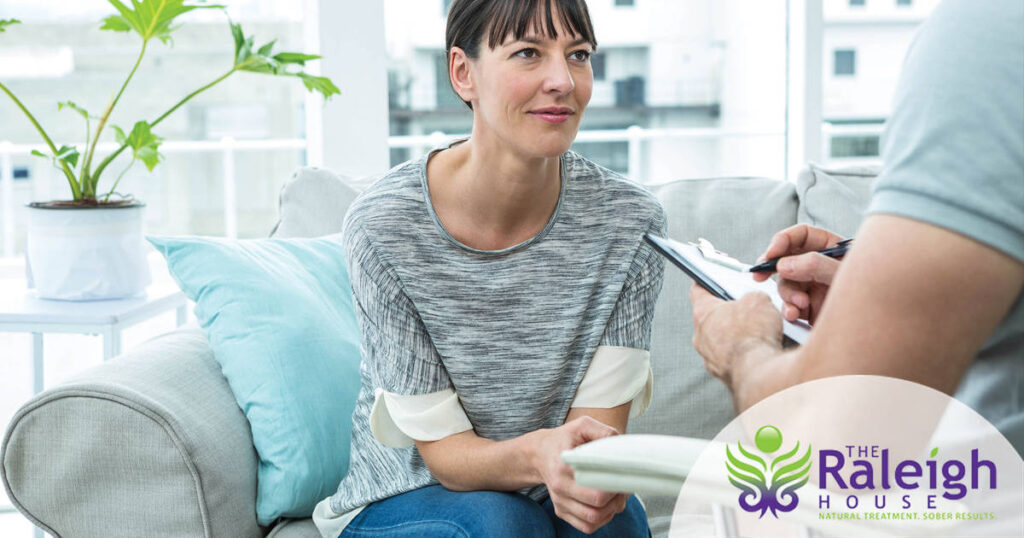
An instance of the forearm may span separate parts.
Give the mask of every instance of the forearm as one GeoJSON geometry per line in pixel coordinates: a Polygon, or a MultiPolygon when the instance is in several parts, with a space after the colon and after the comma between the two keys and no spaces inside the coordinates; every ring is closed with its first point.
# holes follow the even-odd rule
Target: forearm
{"type": "Polygon", "coordinates": [[[470,430],[437,441],[427,442],[416,441],[416,445],[432,473],[445,487],[454,491],[474,491],[478,490],[513,491],[542,483],[536,460],[538,438],[548,430],[540,430],[504,441],[495,441],[478,436],[474,431],[470,430]]]}
{"type": "Polygon", "coordinates": [[[597,408],[575,407],[571,408],[565,421],[567,423],[577,418],[584,416],[588,416],[615,429],[620,433],[625,433],[628,423],[629,414],[632,402],[627,403],[611,408],[597,408]]]}
{"type": "Polygon", "coordinates": [[[803,381],[800,365],[802,348],[786,351],[764,342],[757,342],[752,344],[735,358],[729,379],[725,380],[731,390],[736,409],[739,414],[769,396],[784,389],[795,385],[803,381]]]}

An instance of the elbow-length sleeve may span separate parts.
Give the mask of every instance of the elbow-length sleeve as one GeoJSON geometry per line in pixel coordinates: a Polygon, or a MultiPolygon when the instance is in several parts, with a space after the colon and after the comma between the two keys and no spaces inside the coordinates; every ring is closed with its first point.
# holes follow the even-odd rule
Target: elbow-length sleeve
{"type": "Polygon", "coordinates": [[[387,446],[401,448],[413,447],[414,441],[432,441],[472,429],[447,372],[415,307],[404,291],[400,281],[392,268],[382,260],[365,232],[347,226],[344,239],[356,314],[360,329],[364,372],[372,384],[375,397],[370,417],[371,430],[378,441],[387,446]]]}
{"type": "MultiPolygon", "coordinates": [[[[650,364],[650,343],[655,304],[662,288],[664,273],[664,259],[645,241],[641,241],[628,271],[627,277],[593,358],[572,402],[571,407],[612,408],[631,401],[630,417],[640,416],[649,407],[653,389],[653,376],[650,364]]],[[[658,235],[665,235],[665,216],[663,210],[650,226],[648,232],[658,235]]]]}

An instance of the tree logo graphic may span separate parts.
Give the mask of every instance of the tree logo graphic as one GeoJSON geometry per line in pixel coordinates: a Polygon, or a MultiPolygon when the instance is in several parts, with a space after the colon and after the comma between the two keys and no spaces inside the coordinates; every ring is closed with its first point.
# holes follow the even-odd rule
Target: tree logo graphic
{"type": "Polygon", "coordinates": [[[726,464],[730,482],[741,491],[738,500],[740,507],[749,512],[760,512],[759,518],[769,511],[778,519],[778,512],[789,512],[797,507],[799,500],[796,490],[806,484],[809,478],[811,463],[811,446],[807,447],[805,452],[800,456],[800,442],[791,450],[772,459],[771,455],[779,450],[783,443],[782,435],[778,428],[766,424],[758,430],[755,436],[755,445],[764,458],[747,450],[737,441],[737,447],[741,457],[733,456],[727,444],[726,451],[727,459],[726,464]]]}

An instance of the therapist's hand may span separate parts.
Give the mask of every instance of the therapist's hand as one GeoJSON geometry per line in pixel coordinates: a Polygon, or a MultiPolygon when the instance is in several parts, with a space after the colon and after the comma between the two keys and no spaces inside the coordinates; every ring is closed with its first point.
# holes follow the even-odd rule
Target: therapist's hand
{"type": "Polygon", "coordinates": [[[766,350],[773,353],[781,350],[782,336],[782,319],[766,294],[750,293],[735,301],[724,301],[712,295],[695,283],[690,287],[690,298],[693,308],[694,346],[704,359],[707,371],[720,379],[732,389],[738,363],[750,352],[766,350]]]}
{"type": "MultiPolygon", "coordinates": [[[[783,316],[788,320],[805,319],[814,323],[824,304],[831,282],[840,264],[839,260],[822,255],[815,251],[834,246],[844,238],[824,229],[801,224],[790,227],[778,233],[773,237],[767,250],[757,261],[759,263],[768,259],[780,257],[777,267],[779,277],[778,292],[785,303],[782,310],[783,316]]],[[[765,281],[770,277],[770,273],[754,273],[755,281],[765,281]]]]}

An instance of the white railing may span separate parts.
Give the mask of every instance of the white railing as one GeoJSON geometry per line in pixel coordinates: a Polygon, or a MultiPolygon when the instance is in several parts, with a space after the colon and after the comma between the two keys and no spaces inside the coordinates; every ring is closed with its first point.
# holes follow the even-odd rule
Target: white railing
{"type": "MultiPolygon", "coordinates": [[[[306,148],[306,141],[301,139],[239,140],[226,137],[216,141],[168,141],[161,144],[161,151],[166,154],[195,153],[222,153],[222,164],[224,203],[223,212],[227,237],[238,237],[235,165],[235,153],[242,151],[301,150],[306,148]]],[[[733,130],[714,128],[665,128],[647,129],[634,126],[626,129],[580,131],[575,141],[586,143],[626,142],[628,146],[628,162],[626,174],[632,177],[635,172],[643,169],[642,145],[645,141],[665,139],[709,139],[784,136],[783,130],[733,130]]],[[[17,224],[14,217],[13,156],[29,156],[32,150],[47,151],[43,145],[18,145],[3,141],[0,145],[0,212],[2,216],[3,257],[13,257],[17,224]]],[[[422,154],[437,146],[466,135],[453,135],[437,132],[427,135],[393,136],[388,138],[389,148],[408,148],[422,154]]],[[[116,150],[118,146],[112,143],[99,144],[98,149],[105,152],[116,150]]],[[[843,126],[842,135],[850,132],[843,126]]]]}
{"type": "MultiPolygon", "coordinates": [[[[633,126],[626,129],[614,130],[585,130],[578,133],[575,142],[579,143],[624,142],[628,143],[628,163],[625,175],[643,183],[642,178],[634,177],[636,171],[642,170],[642,143],[647,140],[680,138],[685,139],[746,138],[776,136],[784,136],[786,132],[779,130],[730,130],[715,128],[659,128],[647,129],[637,126],[633,126]]],[[[389,147],[394,148],[410,148],[421,154],[450,141],[468,136],[467,134],[449,134],[435,132],[429,135],[389,136],[389,147]]]]}
{"type": "MultiPolygon", "coordinates": [[[[224,214],[226,237],[237,238],[237,209],[236,196],[235,153],[239,151],[257,151],[306,149],[306,140],[299,139],[235,140],[229,136],[216,141],[169,141],[161,144],[160,151],[165,154],[200,153],[210,153],[221,152],[222,163],[224,202],[224,214]]],[[[48,148],[43,145],[18,145],[0,141],[0,213],[2,217],[3,257],[14,257],[15,231],[13,179],[13,156],[29,156],[33,150],[48,152],[48,148]]],[[[110,152],[115,150],[120,146],[113,143],[102,143],[97,145],[97,151],[110,152]]]]}

